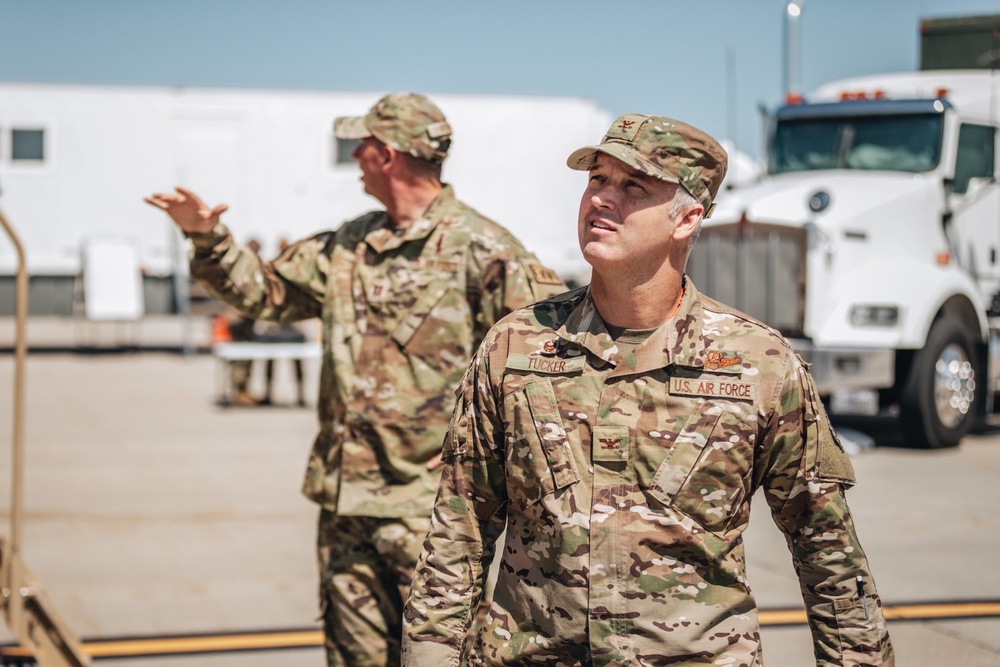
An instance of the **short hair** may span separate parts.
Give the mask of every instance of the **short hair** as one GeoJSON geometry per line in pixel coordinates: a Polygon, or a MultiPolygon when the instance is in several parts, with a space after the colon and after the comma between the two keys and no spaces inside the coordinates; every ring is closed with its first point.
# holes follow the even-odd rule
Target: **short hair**
{"type": "Polygon", "coordinates": [[[414,156],[400,151],[398,154],[405,160],[408,170],[418,177],[435,181],[440,183],[442,174],[442,164],[414,156]]]}
{"type": "MultiPolygon", "coordinates": [[[[682,212],[691,207],[696,206],[703,206],[699,200],[682,187],[678,186],[669,210],[668,214],[673,220],[683,213],[682,212]]],[[[685,256],[689,257],[692,250],[700,234],[702,222],[704,218],[704,208],[697,225],[688,242],[685,256]]]]}
{"type": "Polygon", "coordinates": [[[699,201],[685,189],[682,187],[678,186],[669,211],[670,217],[677,217],[683,209],[693,206],[701,205],[699,201]]]}

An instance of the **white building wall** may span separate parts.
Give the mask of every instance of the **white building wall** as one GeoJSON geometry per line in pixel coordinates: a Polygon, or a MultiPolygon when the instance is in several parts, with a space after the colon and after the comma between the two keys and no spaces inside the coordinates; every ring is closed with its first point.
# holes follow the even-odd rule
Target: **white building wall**
{"type": "MultiPolygon", "coordinates": [[[[362,192],[355,164],[334,166],[333,117],[364,113],[381,94],[301,91],[153,88],[0,83],[0,206],[22,237],[32,275],[71,275],[79,272],[81,244],[93,236],[130,237],[140,247],[142,264],[151,275],[167,275],[180,266],[184,246],[167,217],[143,202],[143,196],[183,184],[212,204],[227,202],[231,210],[222,216],[240,242],[255,236],[263,242],[265,255],[274,253],[281,235],[293,240],[340,224],[380,205],[362,192]],[[45,159],[42,163],[10,160],[10,129],[45,129],[45,159]]],[[[443,178],[454,185],[458,196],[511,230],[547,264],[565,276],[585,280],[589,272],[579,257],[574,224],[585,175],[567,168],[564,159],[576,148],[599,141],[612,118],[589,100],[570,98],[429,94],[445,113],[454,130],[454,141],[443,178]]],[[[0,276],[13,273],[16,261],[11,245],[0,238],[0,276]]]]}

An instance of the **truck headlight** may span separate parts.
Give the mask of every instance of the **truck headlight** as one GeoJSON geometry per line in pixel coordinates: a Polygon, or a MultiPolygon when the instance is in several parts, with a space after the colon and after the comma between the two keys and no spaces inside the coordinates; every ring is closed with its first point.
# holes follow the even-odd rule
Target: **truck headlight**
{"type": "Polygon", "coordinates": [[[894,326],[898,323],[899,317],[899,307],[895,305],[860,304],[852,306],[850,313],[850,321],[853,326],[880,326],[885,327],[894,326]]]}

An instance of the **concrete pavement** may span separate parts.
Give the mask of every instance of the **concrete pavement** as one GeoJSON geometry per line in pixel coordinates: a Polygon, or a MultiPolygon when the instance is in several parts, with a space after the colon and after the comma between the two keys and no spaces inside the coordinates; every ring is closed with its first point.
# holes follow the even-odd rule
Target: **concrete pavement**
{"type": "MultiPolygon", "coordinates": [[[[188,356],[147,352],[103,355],[41,354],[30,357],[27,371],[26,486],[22,553],[53,601],[83,639],[117,637],[318,628],[313,547],[316,509],[297,492],[315,426],[313,408],[220,408],[215,405],[216,362],[207,355],[188,356]]],[[[890,436],[877,436],[878,446],[854,458],[860,484],[848,496],[883,599],[888,605],[1000,598],[1000,572],[996,558],[1000,541],[1000,432],[971,437],[958,449],[930,453],[893,446],[890,436]]],[[[891,622],[890,628],[900,665],[911,667],[1000,665],[1000,618],[891,622]]],[[[784,540],[770,521],[763,498],[757,498],[747,541],[749,578],[762,609],[801,607],[801,599],[784,540]]],[[[321,649],[315,647],[296,650],[114,660],[121,667],[168,665],[191,667],[323,664],[321,649]]],[[[801,625],[762,628],[768,667],[797,667],[813,663],[808,629],[801,625]]],[[[12,355],[0,355],[0,472],[10,471],[12,355]]],[[[288,406],[294,401],[290,364],[279,364],[277,401],[288,406]]],[[[0,530],[9,535],[10,481],[0,474],[0,530]]],[[[314,361],[305,366],[311,405],[314,400],[317,368],[314,361]]],[[[0,645],[11,639],[0,623],[0,645]]]]}

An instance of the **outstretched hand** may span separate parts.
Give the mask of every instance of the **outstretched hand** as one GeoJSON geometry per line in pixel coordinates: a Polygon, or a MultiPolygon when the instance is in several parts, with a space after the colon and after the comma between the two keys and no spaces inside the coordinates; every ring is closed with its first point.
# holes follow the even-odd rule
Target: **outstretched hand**
{"type": "Polygon", "coordinates": [[[192,192],[180,187],[175,187],[176,193],[156,193],[143,199],[148,203],[166,212],[184,233],[208,233],[219,221],[220,215],[229,208],[227,204],[220,204],[211,209],[192,192]]]}

